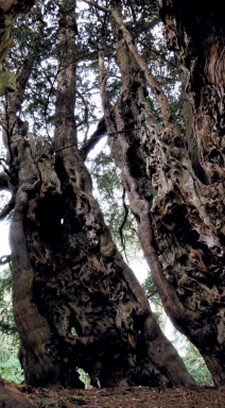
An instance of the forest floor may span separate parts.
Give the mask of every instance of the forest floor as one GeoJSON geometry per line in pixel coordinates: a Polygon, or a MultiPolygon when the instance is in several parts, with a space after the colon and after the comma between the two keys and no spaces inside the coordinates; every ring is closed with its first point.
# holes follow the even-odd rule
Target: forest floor
{"type": "Polygon", "coordinates": [[[59,389],[48,389],[34,388],[24,385],[17,385],[10,383],[5,383],[5,385],[0,385],[0,408],[70,408],[74,407],[91,408],[225,408],[225,391],[211,387],[187,388],[161,389],[156,389],[144,387],[121,389],[122,388],[109,389],[73,390],[59,389]]]}

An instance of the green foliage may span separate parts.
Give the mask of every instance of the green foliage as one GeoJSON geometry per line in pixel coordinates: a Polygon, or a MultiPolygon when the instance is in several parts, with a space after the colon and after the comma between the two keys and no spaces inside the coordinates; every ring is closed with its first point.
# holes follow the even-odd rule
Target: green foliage
{"type": "Polygon", "coordinates": [[[13,318],[11,293],[12,289],[12,281],[11,272],[9,268],[4,271],[0,272],[0,330],[5,334],[15,334],[16,331],[14,322],[13,318]]]}
{"type": "Polygon", "coordinates": [[[19,339],[17,334],[12,335],[6,334],[1,333],[0,336],[1,340],[0,349],[0,373],[3,378],[8,381],[12,381],[16,383],[21,383],[24,379],[17,355],[19,344],[19,339]]]}
{"type": "Polygon", "coordinates": [[[11,272],[9,268],[7,270],[0,272],[0,373],[2,377],[6,380],[15,382],[19,383],[23,380],[23,376],[22,372],[17,355],[18,350],[19,346],[19,338],[16,329],[13,316],[12,305],[12,287],[11,272]]]}
{"type": "Polygon", "coordinates": [[[161,305],[161,302],[159,294],[157,290],[151,274],[150,272],[147,277],[142,286],[144,290],[146,295],[150,301],[151,302],[156,305],[161,305]]]}
{"type": "Polygon", "coordinates": [[[84,383],[85,387],[85,389],[87,389],[91,388],[90,382],[90,378],[89,376],[83,369],[79,368],[78,367],[77,371],[79,374],[79,379],[84,383]]]}
{"type": "Polygon", "coordinates": [[[123,188],[121,184],[119,172],[112,159],[112,158],[108,148],[105,147],[96,155],[95,159],[91,161],[89,160],[88,166],[93,178],[96,195],[105,217],[105,221],[108,226],[115,241],[121,250],[125,251],[125,253],[129,258],[136,255],[140,248],[140,244],[138,240],[136,222],[129,209],[129,205],[126,203],[126,199],[123,188]],[[130,257],[129,254],[133,254],[130,257]]]}
{"type": "Polygon", "coordinates": [[[178,352],[181,356],[188,370],[192,375],[195,379],[199,385],[203,386],[204,385],[212,385],[213,383],[211,375],[208,370],[203,358],[202,357],[195,346],[190,342],[189,342],[185,336],[180,333],[174,328],[171,334],[170,333],[170,338],[174,346],[178,352]]]}
{"type": "Polygon", "coordinates": [[[211,375],[206,366],[204,361],[202,357],[196,348],[192,343],[188,342],[187,341],[186,352],[186,353],[183,359],[184,362],[188,370],[193,376],[200,386],[201,385],[213,385],[213,383],[211,375]]]}

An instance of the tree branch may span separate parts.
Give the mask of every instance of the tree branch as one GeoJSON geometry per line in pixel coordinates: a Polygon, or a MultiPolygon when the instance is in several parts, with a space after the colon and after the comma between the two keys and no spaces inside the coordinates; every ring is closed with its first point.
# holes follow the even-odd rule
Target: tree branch
{"type": "Polygon", "coordinates": [[[96,2],[91,0],[82,0],[86,3],[97,8],[98,9],[102,11],[110,13],[112,11],[111,9],[100,5],[96,2]]]}
{"type": "Polygon", "coordinates": [[[106,135],[106,129],[105,124],[104,117],[99,120],[97,127],[95,131],[83,146],[81,149],[81,152],[84,160],[86,160],[87,156],[89,153],[97,144],[101,139],[102,137],[106,135]]]}
{"type": "Polygon", "coordinates": [[[124,187],[123,190],[122,199],[124,211],[124,217],[122,223],[119,228],[119,232],[121,241],[122,248],[124,252],[127,261],[126,248],[125,242],[124,238],[123,229],[126,223],[129,212],[128,207],[126,204],[125,199],[126,191],[124,187]]]}
{"type": "Polygon", "coordinates": [[[10,212],[14,209],[15,203],[15,202],[14,198],[11,198],[11,199],[3,208],[0,212],[0,221],[4,220],[9,213],[10,215],[10,212]]]}
{"type": "Polygon", "coordinates": [[[77,94],[80,98],[83,103],[85,108],[84,109],[84,117],[77,125],[77,129],[78,127],[83,125],[86,124],[86,128],[84,140],[86,144],[87,140],[87,136],[89,128],[88,115],[89,110],[88,109],[88,104],[86,100],[82,94],[77,88],[76,91],[77,94]]]}
{"type": "Polygon", "coordinates": [[[166,96],[164,93],[162,88],[158,81],[153,76],[146,63],[140,55],[136,47],[133,42],[133,39],[130,33],[126,27],[121,14],[117,9],[112,9],[111,13],[116,22],[118,26],[122,32],[128,48],[133,55],[144,74],[147,82],[155,96],[159,104],[161,111],[164,124],[165,127],[171,129],[171,124],[173,128],[173,134],[175,133],[179,134],[179,132],[174,114],[166,96]]]}
{"type": "Polygon", "coordinates": [[[109,70],[110,66],[109,63],[106,71],[105,69],[104,54],[103,50],[100,50],[98,54],[98,68],[99,74],[100,90],[100,94],[101,96],[103,109],[104,109],[110,105],[110,103],[106,90],[107,81],[109,76],[109,70]]]}
{"type": "Polygon", "coordinates": [[[11,255],[4,255],[0,257],[0,265],[3,265],[9,263],[11,260],[11,255]]]}

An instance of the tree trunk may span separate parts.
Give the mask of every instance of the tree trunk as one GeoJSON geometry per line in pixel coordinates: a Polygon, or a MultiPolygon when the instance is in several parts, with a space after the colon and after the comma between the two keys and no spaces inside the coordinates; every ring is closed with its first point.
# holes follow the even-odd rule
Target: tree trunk
{"type": "Polygon", "coordinates": [[[74,1],[62,0],[60,8],[59,46],[59,69],[54,143],[46,142],[36,144],[24,128],[24,124],[17,116],[20,111],[23,91],[32,64],[26,64],[18,82],[21,87],[15,94],[8,96],[7,129],[9,160],[12,186],[15,198],[15,206],[11,228],[14,315],[21,342],[20,359],[28,383],[35,386],[51,386],[56,384],[68,387],[82,387],[76,369],[81,367],[90,375],[92,384],[100,383],[104,387],[120,385],[187,386],[195,383],[186,370],[180,358],[170,342],[163,335],[150,309],[149,304],[131,269],[127,266],[112,240],[97,202],[93,198],[90,176],[84,164],[76,143],[76,128],[74,116],[76,86],[75,43],[74,1]]]}
{"type": "MultiPolygon", "coordinates": [[[[100,77],[106,126],[113,157],[121,170],[121,176],[130,201],[130,207],[137,220],[143,250],[165,308],[177,328],[195,344],[204,358],[216,385],[225,384],[225,346],[224,269],[224,151],[223,143],[224,127],[224,19],[220,3],[208,3],[203,9],[195,2],[160,1],[161,13],[165,21],[168,43],[178,51],[180,62],[183,90],[186,97],[185,116],[187,120],[187,130],[185,135],[180,131],[166,97],[161,88],[140,56],[117,8],[112,9],[112,14],[123,40],[117,41],[117,57],[122,77],[123,94],[115,106],[110,105],[105,87],[106,78],[100,77]],[[162,124],[157,121],[148,101],[148,93],[147,86],[151,89],[161,110],[162,124]]],[[[100,73],[105,71],[100,66],[100,73]]]]}
{"type": "Polygon", "coordinates": [[[199,282],[198,286],[202,285],[201,296],[198,303],[199,315],[203,314],[208,329],[206,337],[203,342],[200,335],[197,343],[216,384],[224,384],[225,378],[225,340],[224,331],[225,327],[224,290],[225,223],[224,210],[224,83],[225,20],[222,6],[220,2],[206,2],[203,8],[195,2],[184,2],[181,7],[178,1],[162,1],[160,5],[162,17],[165,23],[168,45],[176,50],[179,60],[183,88],[186,99],[185,111],[187,124],[187,142],[193,171],[196,177],[196,185],[199,189],[199,210],[196,214],[193,207],[189,206],[190,210],[189,222],[194,236],[190,246],[190,254],[199,268],[197,277],[199,282]]]}

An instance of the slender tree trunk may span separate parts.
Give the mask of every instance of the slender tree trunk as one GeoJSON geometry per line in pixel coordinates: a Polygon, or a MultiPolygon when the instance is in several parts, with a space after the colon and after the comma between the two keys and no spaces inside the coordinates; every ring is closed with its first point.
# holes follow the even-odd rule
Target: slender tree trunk
{"type": "Polygon", "coordinates": [[[130,385],[144,384],[157,386],[194,385],[194,380],[187,372],[180,358],[170,342],[163,335],[152,313],[147,300],[131,269],[127,266],[113,242],[98,205],[93,197],[90,177],[76,144],[76,129],[74,115],[76,87],[76,48],[74,42],[76,31],[74,16],[74,1],[62,0],[60,8],[59,44],[59,69],[56,108],[55,136],[53,145],[48,142],[35,144],[18,118],[21,105],[21,97],[28,75],[28,66],[22,68],[24,81],[18,81],[21,87],[8,101],[7,141],[12,185],[15,197],[15,207],[11,227],[14,315],[21,341],[20,360],[28,383],[35,386],[48,386],[58,384],[69,387],[82,387],[76,369],[81,366],[90,376],[93,385],[100,381],[101,386],[130,385]]]}
{"type": "Polygon", "coordinates": [[[187,132],[184,136],[179,129],[168,101],[161,88],[138,53],[117,6],[111,12],[118,28],[123,35],[123,40],[117,42],[117,57],[122,77],[123,92],[121,98],[115,106],[110,105],[105,87],[106,77],[101,77],[104,70],[101,66],[102,57],[100,55],[100,79],[102,86],[102,98],[105,114],[105,119],[109,140],[113,156],[121,171],[122,179],[130,201],[130,207],[137,220],[140,238],[144,252],[165,308],[177,328],[195,344],[204,358],[217,386],[225,383],[225,368],[224,351],[225,343],[224,330],[225,326],[224,309],[224,165],[223,139],[224,129],[223,123],[224,109],[224,20],[220,5],[212,3],[201,9],[196,2],[160,1],[162,15],[166,24],[168,42],[178,51],[181,65],[181,78],[187,99],[185,115],[187,119],[187,132]],[[159,124],[152,111],[147,99],[147,86],[153,92],[161,110],[163,125],[159,124]]]}

